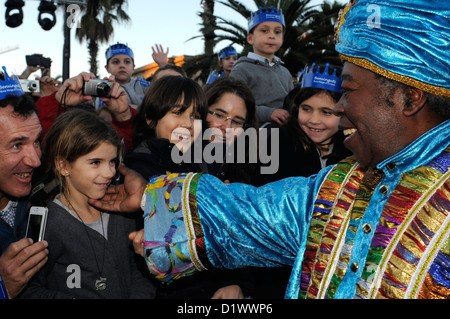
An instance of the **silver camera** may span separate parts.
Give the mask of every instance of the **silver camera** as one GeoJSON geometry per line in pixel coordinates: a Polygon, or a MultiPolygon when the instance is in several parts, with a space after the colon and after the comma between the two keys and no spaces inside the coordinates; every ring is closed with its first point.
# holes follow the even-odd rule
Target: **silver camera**
{"type": "Polygon", "coordinates": [[[22,87],[23,92],[26,93],[33,93],[40,92],[40,82],[37,80],[31,80],[23,79],[19,79],[19,81],[22,87]]]}
{"type": "Polygon", "coordinates": [[[98,79],[90,79],[89,81],[85,81],[83,87],[83,95],[87,95],[95,97],[110,97],[110,94],[114,83],[106,80],[98,79]]]}

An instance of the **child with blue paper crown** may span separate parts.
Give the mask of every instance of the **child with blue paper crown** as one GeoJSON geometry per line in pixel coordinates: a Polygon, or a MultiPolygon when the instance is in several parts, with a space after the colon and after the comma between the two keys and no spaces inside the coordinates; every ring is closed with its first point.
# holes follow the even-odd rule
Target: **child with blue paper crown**
{"type": "Polygon", "coordinates": [[[283,62],[275,54],[279,49],[283,43],[283,37],[285,26],[284,17],[280,8],[277,12],[272,5],[271,9],[267,8],[261,8],[257,11],[251,14],[248,24],[248,29],[247,42],[253,46],[253,52],[250,52],[247,57],[242,57],[238,59],[229,76],[244,81],[250,87],[254,94],[257,106],[257,114],[260,124],[273,121],[281,125],[287,120],[289,115],[287,111],[282,109],[283,101],[286,96],[293,88],[292,76],[288,70],[282,66],[283,62]]]}
{"type": "Polygon", "coordinates": [[[314,63],[304,68],[299,77],[300,84],[289,93],[285,101],[285,107],[288,111],[290,116],[286,124],[273,130],[279,130],[279,139],[267,144],[269,148],[268,154],[275,150],[279,152],[279,170],[273,174],[258,174],[255,178],[254,185],[261,185],[293,176],[303,176],[307,177],[317,173],[327,166],[337,163],[353,153],[343,145],[344,136],[343,131],[339,129],[340,116],[333,111],[334,107],[342,95],[341,85],[342,81],[342,67],[327,64],[318,66],[314,63]],[[275,141],[276,145],[272,145],[275,141]]]}
{"type": "Polygon", "coordinates": [[[135,67],[134,60],[134,55],[132,50],[125,44],[119,43],[112,45],[107,49],[105,54],[107,63],[105,67],[110,74],[115,76],[115,80],[125,89],[128,97],[128,103],[137,108],[141,103],[146,91],[150,85],[150,82],[146,81],[140,77],[136,78],[131,77],[135,67]]]}
{"type": "Polygon", "coordinates": [[[211,72],[207,80],[206,84],[210,84],[219,78],[223,76],[228,77],[232,69],[238,59],[238,55],[236,49],[230,45],[220,50],[218,57],[218,65],[223,69],[220,73],[215,70],[211,72]]]}

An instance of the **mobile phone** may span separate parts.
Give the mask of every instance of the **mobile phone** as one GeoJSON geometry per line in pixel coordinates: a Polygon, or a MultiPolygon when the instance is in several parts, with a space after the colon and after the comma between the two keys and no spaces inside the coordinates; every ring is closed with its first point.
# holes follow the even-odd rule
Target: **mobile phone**
{"type": "Polygon", "coordinates": [[[51,64],[51,59],[49,58],[44,57],[41,55],[33,54],[35,55],[26,55],[26,62],[28,66],[40,66],[46,68],[50,68],[51,64]]]}
{"type": "Polygon", "coordinates": [[[35,243],[44,239],[46,225],[47,219],[48,210],[46,207],[32,206],[30,210],[28,221],[26,234],[26,238],[30,238],[34,240],[32,241],[35,243]]]}

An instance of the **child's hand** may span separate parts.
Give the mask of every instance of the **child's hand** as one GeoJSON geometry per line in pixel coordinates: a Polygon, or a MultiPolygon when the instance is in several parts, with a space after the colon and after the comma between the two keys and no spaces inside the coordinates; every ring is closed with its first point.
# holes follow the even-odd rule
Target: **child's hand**
{"type": "Polygon", "coordinates": [[[155,44],[155,47],[152,46],[152,50],[153,52],[152,56],[154,60],[158,65],[160,67],[166,64],[167,64],[169,48],[168,47],[165,53],[162,46],[162,45],[155,44]]]}
{"type": "Polygon", "coordinates": [[[127,96],[126,91],[121,86],[118,82],[114,82],[115,81],[114,75],[109,77],[109,78],[105,77],[104,79],[115,83],[114,84],[110,94],[110,98],[101,98],[101,101],[105,103],[106,106],[112,114],[113,117],[118,121],[125,121],[131,118],[132,114],[129,108],[127,96]]]}
{"type": "Polygon", "coordinates": [[[287,110],[281,109],[275,109],[271,115],[271,119],[275,122],[281,125],[282,125],[287,122],[287,120],[289,117],[289,113],[287,110]]]}

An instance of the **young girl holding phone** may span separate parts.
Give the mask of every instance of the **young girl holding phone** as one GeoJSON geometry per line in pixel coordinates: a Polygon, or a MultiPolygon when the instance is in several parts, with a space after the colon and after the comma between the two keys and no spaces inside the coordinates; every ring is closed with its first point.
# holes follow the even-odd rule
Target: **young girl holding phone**
{"type": "Polygon", "coordinates": [[[47,171],[53,173],[59,179],[61,186],[61,193],[48,203],[48,216],[45,239],[48,243],[49,259],[45,266],[33,279],[23,294],[25,298],[138,298],[154,298],[154,287],[139,271],[135,263],[135,257],[130,248],[129,233],[135,230],[135,221],[131,218],[118,214],[112,214],[98,210],[88,203],[89,198],[102,199],[110,183],[114,180],[120,160],[121,142],[114,128],[108,123],[92,112],[74,109],[59,116],[47,134],[44,141],[44,163],[48,164],[47,171]]]}

